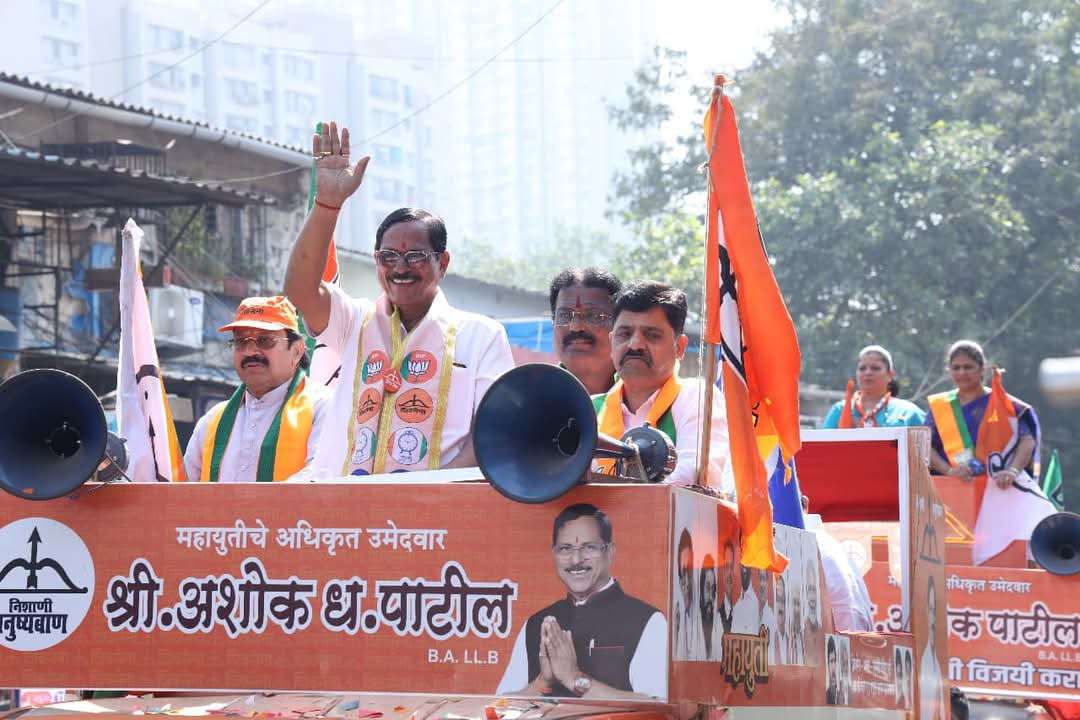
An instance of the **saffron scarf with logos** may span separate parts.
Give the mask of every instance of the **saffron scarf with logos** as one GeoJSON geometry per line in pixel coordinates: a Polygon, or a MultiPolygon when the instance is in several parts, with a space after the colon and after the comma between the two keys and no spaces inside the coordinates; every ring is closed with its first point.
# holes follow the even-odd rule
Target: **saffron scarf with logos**
{"type": "MultiPolygon", "coordinates": [[[[307,377],[298,368],[291,381],[285,397],[261,443],[256,476],[256,482],[279,482],[287,479],[302,469],[306,463],[308,444],[314,413],[313,399],[307,389],[307,377]]],[[[201,482],[218,482],[220,478],[220,466],[246,392],[246,385],[241,384],[234,392],[227,403],[215,413],[209,422],[203,451],[201,482]]]]}
{"type": "Polygon", "coordinates": [[[359,475],[439,468],[441,464],[442,432],[446,417],[459,318],[440,290],[423,319],[409,332],[404,331],[397,308],[392,306],[385,295],[377,300],[375,309],[365,320],[358,337],[356,374],[352,382],[352,419],[348,426],[347,453],[341,473],[359,475]]]}
{"type": "MultiPolygon", "coordinates": [[[[623,381],[619,379],[608,393],[592,397],[598,416],[598,432],[619,440],[626,431],[623,415],[622,402],[623,381]]],[[[667,434],[673,445],[676,441],[674,421],[670,411],[681,390],[677,377],[673,374],[657,392],[654,402],[647,415],[646,421],[652,426],[667,434]]],[[[593,463],[593,472],[610,475],[615,474],[617,464],[615,459],[595,459],[593,463]]]]}

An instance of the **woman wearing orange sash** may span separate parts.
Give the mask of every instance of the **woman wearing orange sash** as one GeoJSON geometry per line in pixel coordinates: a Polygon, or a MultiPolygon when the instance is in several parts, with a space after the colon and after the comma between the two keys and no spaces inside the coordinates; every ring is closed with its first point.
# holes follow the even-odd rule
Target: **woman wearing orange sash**
{"type": "Polygon", "coordinates": [[[849,380],[845,400],[836,403],[831,409],[825,420],[823,427],[827,429],[841,428],[917,426],[924,424],[926,413],[913,403],[896,397],[899,390],[891,355],[883,346],[869,345],[859,352],[856,373],[859,389],[853,393],[854,382],[849,380]]]}
{"type": "MultiPolygon", "coordinates": [[[[934,474],[954,476],[969,481],[985,472],[986,458],[976,457],[976,450],[980,428],[990,395],[990,389],[983,385],[986,369],[986,358],[982,349],[975,341],[961,340],[951,346],[947,354],[947,367],[956,389],[928,397],[931,412],[926,422],[932,432],[931,469],[934,474]]],[[[1009,454],[1007,466],[995,474],[993,479],[1001,486],[1008,487],[1024,469],[1034,478],[1039,436],[1039,424],[1033,408],[1009,394],[1017,420],[1018,441],[1015,450],[1009,454]]]]}

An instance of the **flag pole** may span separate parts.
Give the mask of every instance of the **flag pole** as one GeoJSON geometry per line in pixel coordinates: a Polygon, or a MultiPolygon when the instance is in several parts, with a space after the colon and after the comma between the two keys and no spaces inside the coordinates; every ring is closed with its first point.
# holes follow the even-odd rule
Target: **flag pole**
{"type": "MultiPolygon", "coordinates": [[[[711,451],[712,416],[713,396],[716,388],[717,366],[717,344],[705,340],[705,326],[707,319],[707,290],[702,297],[702,340],[701,344],[703,356],[704,390],[699,415],[702,419],[699,443],[699,464],[696,470],[697,485],[708,486],[708,473],[711,451]]],[[[716,136],[720,124],[718,116],[713,128],[713,141],[707,149],[708,156],[705,163],[700,169],[705,171],[706,179],[706,197],[708,198],[712,190],[712,176],[708,169],[712,162],[712,154],[716,147],[716,136]]],[[[707,202],[704,240],[706,253],[709,246],[710,229],[716,220],[709,211],[707,202]]],[[[717,95],[722,93],[726,78],[716,74],[714,84],[712,99],[715,100],[717,95]]],[[[717,102],[717,111],[722,113],[722,106],[717,102]]]]}

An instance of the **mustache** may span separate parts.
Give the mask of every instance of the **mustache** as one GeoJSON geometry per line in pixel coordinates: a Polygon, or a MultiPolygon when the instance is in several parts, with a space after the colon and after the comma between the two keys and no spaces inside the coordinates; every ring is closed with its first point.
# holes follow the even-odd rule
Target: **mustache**
{"type": "Polygon", "coordinates": [[[592,568],[591,566],[586,564],[579,564],[565,568],[565,572],[586,571],[592,568]]]}
{"type": "Polygon", "coordinates": [[[259,365],[268,366],[268,361],[265,357],[257,356],[250,356],[244,359],[241,363],[241,367],[247,367],[250,365],[259,365]]]}
{"type": "Polygon", "coordinates": [[[392,280],[398,280],[419,279],[419,276],[413,273],[408,272],[400,273],[394,272],[389,273],[389,278],[392,280]]]}
{"type": "Polygon", "coordinates": [[[595,345],[597,341],[596,336],[586,331],[581,330],[568,333],[564,338],[562,342],[563,348],[578,340],[583,340],[591,343],[595,345]]]}
{"type": "Polygon", "coordinates": [[[621,368],[629,359],[640,359],[644,361],[648,367],[652,367],[651,359],[647,352],[643,350],[628,350],[623,356],[619,363],[621,368]]]}

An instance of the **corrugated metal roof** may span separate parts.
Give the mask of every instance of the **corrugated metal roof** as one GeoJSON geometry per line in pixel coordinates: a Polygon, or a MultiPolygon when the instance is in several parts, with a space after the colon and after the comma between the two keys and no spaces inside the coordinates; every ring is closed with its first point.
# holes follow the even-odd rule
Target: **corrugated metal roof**
{"type": "Polygon", "coordinates": [[[310,153],[310,148],[303,148],[289,145],[255,135],[213,126],[205,122],[166,113],[157,112],[152,108],[122,102],[77,89],[59,86],[34,80],[27,76],[8,73],[0,71],[0,82],[11,84],[57,95],[88,103],[177,122],[226,134],[251,139],[270,146],[276,147],[306,155],[310,153]]]}
{"type": "Polygon", "coordinates": [[[267,195],[232,189],[222,184],[180,177],[156,175],[140,170],[103,164],[96,161],[40,153],[16,148],[0,149],[0,203],[13,207],[33,209],[73,209],[103,207],[175,207],[210,202],[236,207],[254,204],[273,205],[275,200],[267,195]]]}

